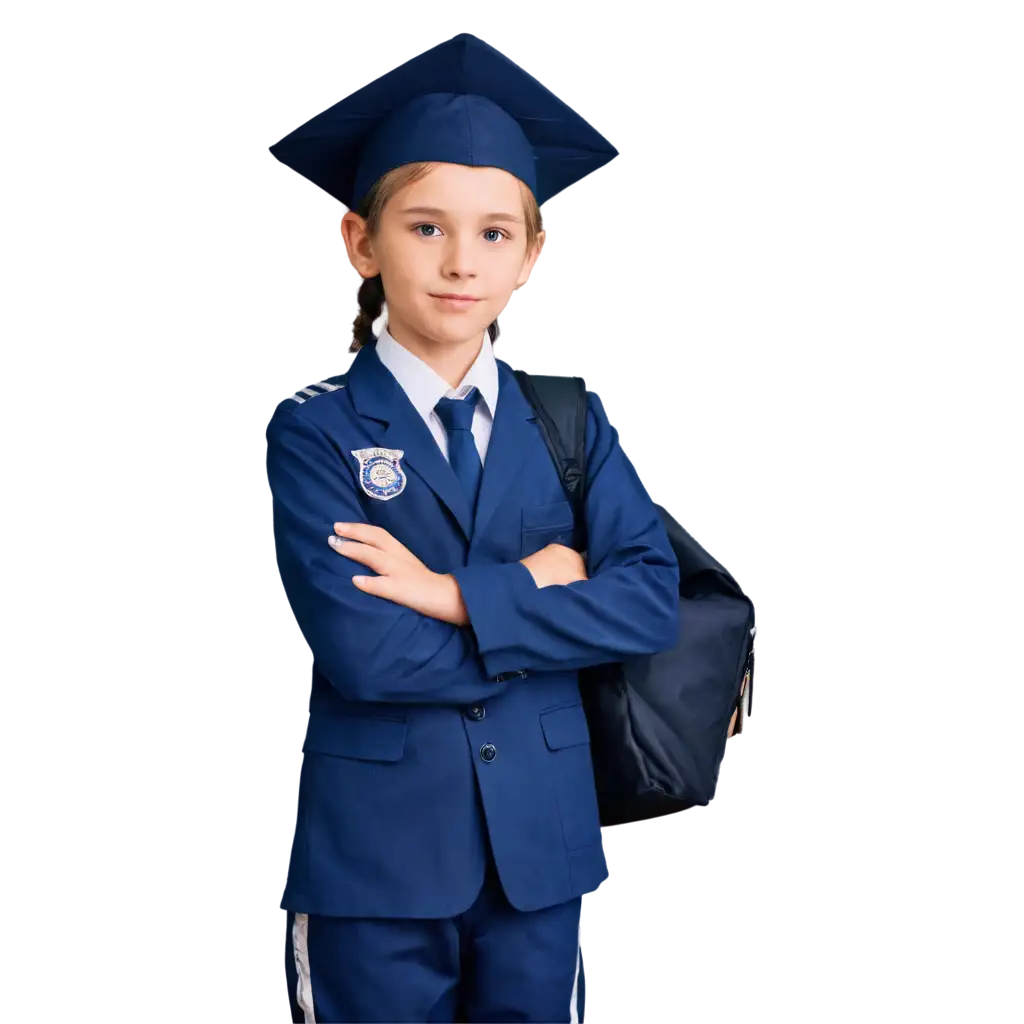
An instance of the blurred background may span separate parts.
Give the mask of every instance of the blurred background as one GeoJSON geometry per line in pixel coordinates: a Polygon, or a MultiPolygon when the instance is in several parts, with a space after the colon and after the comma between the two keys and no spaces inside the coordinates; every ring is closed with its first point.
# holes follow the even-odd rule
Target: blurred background
{"type": "Polygon", "coordinates": [[[0,1010],[6,1020],[100,1013],[112,1020],[287,1021],[282,896],[294,821],[312,659],[289,609],[275,563],[263,432],[277,403],[300,387],[346,370],[359,280],[344,255],[340,204],[273,158],[267,148],[309,117],[416,54],[464,30],[482,37],[563,98],[619,149],[619,157],[542,207],[548,240],[532,277],[501,315],[496,354],[517,369],[582,376],[598,395],[650,494],[731,571],[755,603],[758,627],[754,717],[730,744],[711,806],[604,832],[611,877],[582,902],[587,1024],[633,1021],[1007,1021],[1019,1019],[1020,850],[1021,558],[1022,126],[1021,9],[1012,3],[684,3],[475,5],[465,17],[414,4],[184,2],[173,5],[49,3],[8,13],[3,41],[4,476],[3,809],[8,932],[0,1010]]]}

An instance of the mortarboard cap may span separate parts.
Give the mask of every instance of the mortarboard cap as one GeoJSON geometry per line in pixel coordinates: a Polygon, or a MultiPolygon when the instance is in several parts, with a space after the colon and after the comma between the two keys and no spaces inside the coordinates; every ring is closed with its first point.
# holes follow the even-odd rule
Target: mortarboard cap
{"type": "Polygon", "coordinates": [[[580,116],[511,60],[472,34],[462,33],[415,57],[318,114],[269,148],[275,157],[329,193],[350,209],[355,209],[377,179],[394,168],[411,162],[432,161],[503,168],[528,184],[539,204],[610,161],[618,151],[580,116]]]}

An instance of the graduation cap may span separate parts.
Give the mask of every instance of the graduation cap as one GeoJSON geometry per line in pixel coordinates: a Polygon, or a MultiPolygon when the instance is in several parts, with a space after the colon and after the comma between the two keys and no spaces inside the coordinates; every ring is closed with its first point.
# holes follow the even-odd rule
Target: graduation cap
{"type": "Polygon", "coordinates": [[[503,168],[531,188],[538,205],[617,156],[617,150],[585,120],[529,74],[491,46],[471,34],[462,33],[413,58],[321,112],[269,148],[272,155],[354,210],[378,178],[392,169],[411,162],[432,161],[503,168]]]}

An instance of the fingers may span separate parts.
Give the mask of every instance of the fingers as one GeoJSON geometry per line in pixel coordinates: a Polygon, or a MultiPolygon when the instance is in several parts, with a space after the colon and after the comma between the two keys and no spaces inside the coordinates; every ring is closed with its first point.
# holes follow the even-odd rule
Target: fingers
{"type": "Polygon", "coordinates": [[[588,578],[582,557],[573,548],[557,543],[552,543],[520,560],[530,571],[538,588],[556,584],[564,585],[588,578]]]}
{"type": "Polygon", "coordinates": [[[382,527],[367,523],[356,522],[352,523],[334,523],[335,534],[341,537],[387,550],[395,546],[401,547],[400,543],[393,538],[391,534],[382,527]]]}
{"type": "Polygon", "coordinates": [[[364,565],[378,573],[386,573],[389,566],[394,567],[396,557],[392,552],[386,551],[372,545],[351,540],[346,540],[336,536],[332,536],[327,539],[335,551],[364,565]]]}
{"type": "Polygon", "coordinates": [[[353,523],[334,523],[335,534],[346,539],[369,545],[390,553],[406,561],[419,561],[406,547],[382,527],[367,523],[357,522],[353,523]]]}
{"type": "Polygon", "coordinates": [[[353,582],[361,591],[389,600],[395,600],[397,587],[396,589],[393,578],[386,575],[380,575],[375,577],[369,576],[353,576],[353,582]]]}
{"type": "Polygon", "coordinates": [[[560,582],[564,583],[575,582],[587,578],[585,563],[580,553],[568,546],[556,543],[548,546],[556,550],[552,553],[558,558],[560,582]]]}

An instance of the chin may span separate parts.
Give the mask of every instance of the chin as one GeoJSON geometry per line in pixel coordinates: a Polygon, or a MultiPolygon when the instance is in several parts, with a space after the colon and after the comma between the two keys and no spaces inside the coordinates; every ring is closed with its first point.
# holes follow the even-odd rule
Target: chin
{"type": "Polygon", "coordinates": [[[430,321],[430,328],[427,333],[442,341],[454,343],[465,342],[468,338],[482,335],[491,321],[487,320],[483,321],[476,317],[471,318],[457,313],[432,317],[430,321]]]}

